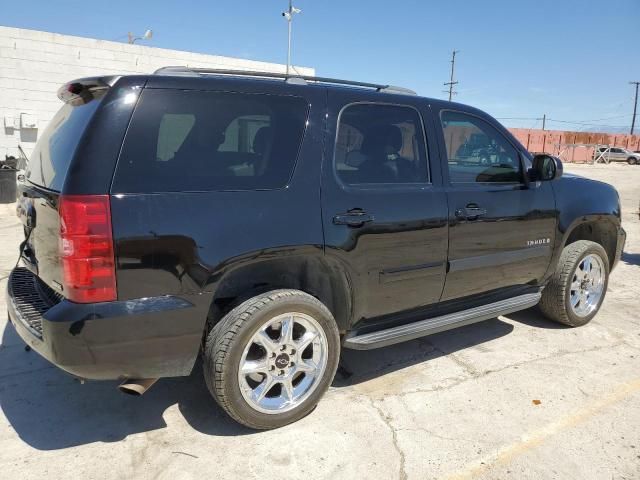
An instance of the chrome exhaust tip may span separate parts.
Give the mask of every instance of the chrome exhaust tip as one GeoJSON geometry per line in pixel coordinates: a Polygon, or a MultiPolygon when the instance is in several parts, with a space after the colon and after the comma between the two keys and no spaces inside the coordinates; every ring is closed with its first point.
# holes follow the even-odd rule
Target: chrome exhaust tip
{"type": "Polygon", "coordinates": [[[158,381],[158,378],[149,378],[145,379],[127,379],[117,387],[123,393],[134,396],[141,396],[152,386],[158,381]]]}

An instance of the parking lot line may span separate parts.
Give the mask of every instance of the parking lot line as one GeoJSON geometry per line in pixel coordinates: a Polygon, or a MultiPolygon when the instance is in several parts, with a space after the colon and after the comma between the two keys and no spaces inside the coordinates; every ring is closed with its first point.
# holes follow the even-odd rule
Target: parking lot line
{"type": "Polygon", "coordinates": [[[463,470],[448,477],[448,480],[460,480],[476,478],[494,467],[507,465],[515,458],[541,445],[549,438],[565,430],[576,426],[587,421],[597,415],[605,409],[629,397],[640,390],[640,378],[621,384],[609,394],[598,398],[585,407],[572,414],[559,419],[531,432],[523,434],[520,440],[501,448],[494,454],[480,459],[471,463],[463,470]]]}

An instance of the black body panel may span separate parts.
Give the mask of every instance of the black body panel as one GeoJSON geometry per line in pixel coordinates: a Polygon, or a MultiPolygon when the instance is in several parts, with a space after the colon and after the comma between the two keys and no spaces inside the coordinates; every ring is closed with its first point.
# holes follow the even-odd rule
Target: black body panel
{"type": "MultiPolygon", "coordinates": [[[[551,258],[557,222],[557,213],[553,191],[550,182],[529,182],[523,174],[520,183],[457,183],[449,177],[447,150],[442,127],[438,132],[448,202],[449,238],[449,269],[441,301],[454,299],[485,292],[522,285],[541,285],[551,258]],[[481,212],[478,216],[460,216],[468,207],[481,212]]],[[[520,156],[522,169],[526,169],[527,152],[501,125],[485,113],[469,107],[439,102],[433,109],[434,121],[440,126],[442,112],[457,112],[490,125],[520,156]]]]}
{"type": "MultiPolygon", "coordinates": [[[[243,266],[283,258],[292,259],[297,256],[322,256],[323,237],[320,216],[320,193],[319,182],[322,148],[322,130],[325,96],[323,89],[308,89],[269,82],[222,82],[214,84],[215,89],[231,89],[236,92],[275,94],[294,94],[306,99],[309,105],[308,124],[293,175],[286,187],[272,190],[260,190],[170,193],[129,193],[112,190],[112,218],[116,252],[118,293],[120,299],[131,299],[150,295],[207,292],[214,292],[227,274],[243,266]]],[[[211,82],[197,82],[199,87],[213,87],[211,82]]]]}
{"type": "Polygon", "coordinates": [[[62,270],[60,261],[58,240],[59,236],[60,224],[58,213],[58,205],[59,193],[24,182],[19,185],[19,195],[17,203],[17,213],[22,222],[26,238],[21,258],[27,268],[42,279],[47,285],[57,291],[61,293],[62,281],[62,270]]]}
{"type": "MultiPolygon", "coordinates": [[[[14,290],[15,270],[7,288],[7,303],[10,319],[20,336],[35,350],[51,362],[70,373],[83,378],[97,379],[150,378],[187,375],[191,372],[198,353],[202,335],[203,323],[201,319],[206,317],[209,306],[208,299],[200,295],[151,297],[142,299],[82,305],[63,300],[46,310],[39,319],[41,336],[35,335],[26,318],[26,311],[19,307],[14,290]]],[[[43,294],[34,288],[31,294],[32,299],[43,294]]]]}
{"type": "Polygon", "coordinates": [[[442,291],[446,269],[447,238],[446,197],[441,185],[435,136],[428,118],[424,122],[431,169],[431,183],[426,180],[421,184],[391,184],[345,185],[336,176],[334,161],[335,138],[340,114],[348,105],[360,102],[371,102],[375,105],[391,105],[414,108],[424,117],[425,108],[424,99],[355,91],[329,91],[328,126],[328,140],[325,145],[322,184],[322,210],[326,250],[326,255],[348,272],[353,298],[353,309],[349,324],[418,308],[438,301],[442,291]],[[337,218],[356,210],[371,216],[371,221],[360,226],[345,225],[337,218]]]}
{"type": "Polygon", "coordinates": [[[557,220],[554,199],[550,184],[546,182],[535,188],[517,187],[452,187],[448,190],[450,231],[449,238],[449,259],[450,265],[442,300],[447,300],[494,289],[527,284],[539,284],[544,277],[550,262],[557,220]],[[456,218],[455,210],[471,203],[479,205],[488,212],[481,218],[468,220],[456,218]],[[527,242],[543,242],[540,245],[527,242]]]}
{"type": "Polygon", "coordinates": [[[575,175],[565,175],[558,180],[550,182],[556,199],[558,214],[557,232],[553,258],[550,263],[550,269],[555,266],[562,250],[569,240],[572,233],[582,225],[589,223],[596,223],[607,232],[605,249],[609,255],[611,270],[615,267],[620,258],[626,239],[626,234],[621,224],[621,207],[618,193],[611,185],[575,175]]]}
{"type": "Polygon", "coordinates": [[[101,104],[86,130],[78,146],[68,172],[63,189],[63,193],[68,195],[101,194],[109,192],[117,159],[121,148],[123,139],[140,93],[146,81],[146,76],[126,76],[117,80],[102,100],[101,104]]]}

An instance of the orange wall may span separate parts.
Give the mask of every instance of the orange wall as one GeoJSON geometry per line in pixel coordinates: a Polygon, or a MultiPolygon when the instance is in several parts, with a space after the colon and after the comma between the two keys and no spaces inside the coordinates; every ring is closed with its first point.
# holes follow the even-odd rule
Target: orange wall
{"type": "Polygon", "coordinates": [[[567,144],[599,144],[626,148],[630,150],[640,150],[640,135],[631,135],[565,131],[510,128],[509,130],[530,152],[544,152],[559,156],[563,161],[572,162],[590,162],[593,157],[593,148],[578,147],[572,148],[567,144]]]}

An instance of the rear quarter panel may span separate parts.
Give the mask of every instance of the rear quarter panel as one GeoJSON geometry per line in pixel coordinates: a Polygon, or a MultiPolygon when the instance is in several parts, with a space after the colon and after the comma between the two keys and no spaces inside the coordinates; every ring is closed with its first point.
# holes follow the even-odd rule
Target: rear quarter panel
{"type": "MultiPolygon", "coordinates": [[[[118,296],[121,300],[169,294],[212,294],[227,274],[243,266],[276,258],[323,256],[323,237],[320,210],[320,190],[319,185],[325,93],[321,88],[301,88],[289,85],[285,93],[303,96],[310,105],[308,123],[292,178],[286,188],[264,191],[224,191],[169,193],[131,193],[112,191],[112,220],[116,252],[118,296]]],[[[243,82],[219,81],[213,89],[210,83],[193,80],[194,88],[242,91],[243,82]]],[[[263,86],[252,81],[246,85],[252,92],[283,93],[282,87],[266,81],[263,86]]],[[[177,80],[167,79],[166,83],[171,89],[177,80]]],[[[175,175],[189,175],[183,171],[175,175]]],[[[184,81],[178,84],[184,88],[184,81]]]]}

